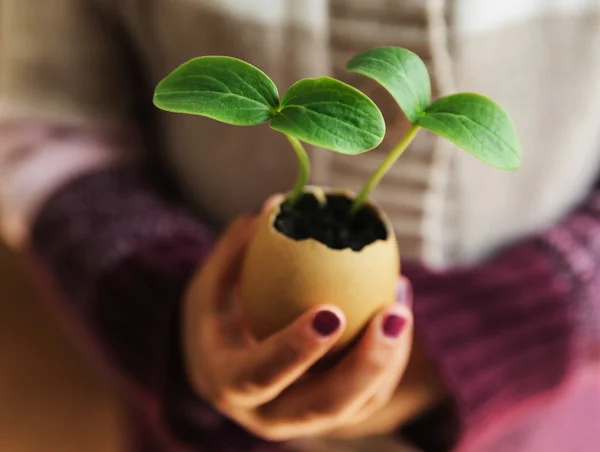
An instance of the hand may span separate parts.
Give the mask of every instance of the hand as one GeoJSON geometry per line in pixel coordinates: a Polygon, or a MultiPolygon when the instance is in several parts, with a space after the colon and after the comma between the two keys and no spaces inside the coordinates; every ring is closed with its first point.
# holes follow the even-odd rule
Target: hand
{"type": "Polygon", "coordinates": [[[365,419],[385,405],[392,396],[408,360],[412,341],[412,317],[409,308],[398,304],[385,308],[376,315],[357,344],[334,367],[323,373],[310,373],[309,369],[330,350],[345,328],[345,316],[336,306],[321,305],[307,312],[286,328],[262,342],[253,339],[244,323],[239,303],[235,302],[233,292],[244,250],[255,229],[255,219],[244,218],[237,221],[225,232],[213,253],[192,283],[184,302],[184,351],[188,375],[196,391],[224,414],[255,434],[268,440],[279,441],[325,434],[359,419],[365,419]]]}
{"type": "Polygon", "coordinates": [[[379,435],[386,435],[392,433],[437,405],[447,400],[449,396],[448,391],[437,367],[427,354],[423,345],[418,339],[418,333],[414,341],[411,356],[409,362],[398,386],[386,405],[380,408],[369,417],[331,432],[326,436],[339,439],[348,439],[379,435]]]}

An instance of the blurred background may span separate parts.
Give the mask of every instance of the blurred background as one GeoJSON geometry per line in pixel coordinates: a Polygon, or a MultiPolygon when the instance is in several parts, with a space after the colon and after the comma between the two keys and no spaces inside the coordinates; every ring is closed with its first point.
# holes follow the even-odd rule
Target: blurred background
{"type": "Polygon", "coordinates": [[[0,241],[0,452],[126,452],[126,419],[120,406],[118,396],[106,382],[96,375],[88,364],[67,339],[36,288],[24,275],[21,262],[0,241]]]}
{"type": "Polygon", "coordinates": [[[23,262],[9,250],[0,238],[0,452],[125,452],[127,443],[125,433],[128,429],[127,420],[115,390],[95,372],[67,338],[37,287],[26,275],[23,262]]]}
{"type": "MultiPolygon", "coordinates": [[[[122,397],[111,385],[74,346],[65,333],[41,292],[26,275],[25,264],[0,241],[0,452],[131,452],[127,439],[131,427],[122,397]]],[[[554,105],[554,97],[530,89],[530,83],[515,84],[525,90],[522,103],[516,94],[514,105],[523,107],[515,110],[519,119],[538,116],[539,105],[529,99],[548,99],[545,105],[552,119],[562,111],[554,105]]],[[[544,44],[538,53],[539,65],[533,69],[545,68],[549,79],[564,70],[567,80],[581,70],[567,58],[565,63],[555,59],[557,46],[544,44]]],[[[515,70],[520,60],[515,57],[513,65],[482,78],[484,86],[497,89],[499,97],[513,97],[512,80],[522,81],[526,76],[515,70]],[[508,80],[512,83],[494,83],[508,80]]],[[[524,203],[549,206],[550,211],[558,204],[555,194],[560,192],[543,189],[543,184],[531,185],[530,197],[522,197],[519,191],[522,186],[512,183],[517,195],[524,203]]],[[[546,181],[551,180],[550,174],[562,175],[561,160],[545,154],[539,162],[532,164],[522,173],[537,181],[539,174],[545,171],[546,181]]],[[[483,63],[498,64],[498,55],[480,44],[479,40],[471,40],[482,52],[465,51],[463,65],[468,68],[483,63]]],[[[475,210],[472,222],[491,225],[480,229],[496,233],[502,226],[509,230],[512,226],[496,220],[491,214],[502,215],[496,203],[489,203],[492,208],[489,217],[475,210]]],[[[475,29],[485,23],[495,23],[496,9],[481,6],[485,2],[466,1],[473,16],[487,17],[486,21],[477,19],[469,22],[475,29]]],[[[538,131],[548,129],[547,143],[556,141],[553,134],[562,128],[551,128],[541,119],[532,121],[538,131]]],[[[478,167],[473,172],[471,166],[479,163],[464,156],[464,174],[488,174],[478,167]]],[[[581,166],[589,172],[595,170],[594,162],[581,158],[581,166]]],[[[498,9],[518,4],[518,0],[494,3],[498,9]]],[[[553,3],[564,5],[571,1],[538,0],[539,4],[549,5],[553,3]]],[[[512,34],[512,48],[519,48],[520,35],[512,34]]],[[[494,178],[503,176],[491,172],[486,187],[492,187],[494,178]]],[[[477,88],[477,80],[471,80],[463,74],[467,86],[477,88]]],[[[478,186],[478,190],[472,190],[473,196],[485,195],[485,187],[478,186]]],[[[562,52],[577,57],[585,54],[578,46],[575,52],[562,52]]],[[[583,173],[573,170],[569,176],[577,178],[583,173]]],[[[557,181],[568,187],[571,181],[566,179],[557,181]]],[[[594,46],[589,44],[588,55],[594,55],[594,46]]],[[[554,411],[563,413],[568,411],[558,406],[554,411]]],[[[575,30],[568,29],[568,36],[576,36],[575,30]]],[[[584,400],[588,395],[581,392],[577,397],[584,400]]],[[[135,1],[116,0],[128,5],[135,1]]],[[[411,0],[410,4],[416,5],[422,0],[411,0]]],[[[537,136],[532,135],[525,137],[533,141],[537,136]]],[[[572,117],[571,112],[565,110],[565,116],[572,117]]],[[[524,214],[506,218],[528,217],[524,214]]],[[[595,452],[581,449],[572,452],[595,452]]],[[[589,96],[595,92],[591,90],[584,95],[589,96]]],[[[415,153],[416,159],[425,159],[415,153]]],[[[136,0],[141,5],[146,0],[136,0]]]]}

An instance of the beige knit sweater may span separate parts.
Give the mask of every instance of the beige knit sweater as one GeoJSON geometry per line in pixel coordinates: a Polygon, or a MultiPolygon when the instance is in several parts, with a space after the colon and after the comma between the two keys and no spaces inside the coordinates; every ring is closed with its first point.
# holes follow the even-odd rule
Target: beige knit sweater
{"type": "MultiPolygon", "coordinates": [[[[600,2],[596,0],[556,1],[418,0],[3,0],[2,28],[12,40],[2,44],[0,111],[1,118],[32,117],[65,124],[82,123],[101,135],[103,128],[129,124],[136,101],[150,102],[152,86],[184,60],[203,54],[233,55],[257,65],[275,80],[281,91],[299,78],[330,74],[356,85],[377,101],[388,121],[388,136],[378,150],[352,158],[311,148],[314,183],[357,189],[407,127],[406,121],[387,93],[373,83],[345,72],[343,66],[352,54],[376,45],[396,45],[415,50],[430,66],[435,97],[458,90],[478,91],[497,99],[513,115],[524,146],[524,165],[519,172],[505,173],[488,167],[441,139],[424,132],[386,177],[374,196],[391,216],[405,257],[415,257],[435,265],[480,259],[499,247],[557,219],[582,198],[596,178],[600,152],[600,2]],[[141,69],[148,76],[148,86],[142,86],[132,72],[141,69]]],[[[211,223],[222,224],[244,211],[256,208],[268,194],[290,189],[298,166],[285,140],[267,127],[235,128],[201,118],[155,112],[159,115],[157,140],[191,202],[211,223]]],[[[0,193],[5,229],[10,229],[37,206],[49,188],[65,180],[41,177],[37,191],[19,180],[24,170],[5,156],[0,159],[0,177],[16,180],[0,193]],[[27,185],[28,193],[17,190],[27,185]]],[[[93,160],[82,164],[76,148],[64,152],[64,179],[84,168],[104,165],[127,154],[116,155],[112,146],[110,152],[101,149],[93,160]]]]}

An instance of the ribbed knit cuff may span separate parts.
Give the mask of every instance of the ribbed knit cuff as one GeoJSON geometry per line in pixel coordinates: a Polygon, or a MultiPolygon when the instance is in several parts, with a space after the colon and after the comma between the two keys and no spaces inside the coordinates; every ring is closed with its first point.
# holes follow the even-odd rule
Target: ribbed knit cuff
{"type": "MultiPolygon", "coordinates": [[[[58,307],[70,321],[78,324],[74,331],[82,332],[79,342],[89,343],[102,359],[127,385],[143,403],[141,408],[153,423],[168,424],[168,417],[184,418],[178,412],[177,402],[170,397],[175,384],[179,391],[186,391],[183,367],[173,370],[172,365],[181,365],[179,345],[179,307],[183,292],[191,277],[212,249],[213,237],[206,227],[161,197],[161,187],[149,174],[138,169],[118,168],[84,175],[61,189],[48,200],[33,225],[30,244],[33,259],[51,279],[60,294],[58,307]],[[180,376],[175,382],[174,373],[180,376]]],[[[195,404],[198,411],[219,417],[188,390],[187,407],[195,404]]],[[[213,428],[208,416],[206,426],[201,423],[194,426],[200,430],[213,428]]]]}
{"type": "Polygon", "coordinates": [[[184,367],[181,347],[180,312],[183,294],[191,278],[213,248],[213,236],[204,225],[160,195],[165,191],[157,179],[139,169],[121,168],[87,174],[70,183],[48,200],[37,218],[32,231],[31,251],[35,262],[41,263],[43,273],[49,274],[61,294],[59,307],[70,321],[78,323],[79,340],[90,344],[92,349],[123,383],[143,417],[134,434],[142,437],[135,447],[144,449],[144,444],[152,444],[155,450],[206,452],[268,452],[277,448],[276,444],[266,442],[250,434],[199,398],[192,389],[184,367]]]}
{"type": "Polygon", "coordinates": [[[478,267],[441,272],[430,271],[418,265],[406,265],[403,271],[413,284],[416,332],[424,342],[441,373],[452,396],[460,430],[458,437],[465,442],[475,441],[478,436],[490,435],[491,430],[498,428],[532,398],[558,386],[570,372],[574,354],[574,311],[570,302],[573,286],[559,260],[549,250],[544,241],[536,239],[519,245],[478,267]]]}
{"type": "Polygon", "coordinates": [[[172,318],[186,282],[211,249],[212,238],[206,229],[181,212],[167,206],[140,172],[128,169],[114,169],[83,176],[64,187],[47,202],[37,218],[31,234],[32,251],[58,284],[68,303],[66,307],[80,318],[101,343],[105,351],[118,366],[127,369],[147,387],[155,387],[159,375],[164,369],[164,354],[172,318]]]}

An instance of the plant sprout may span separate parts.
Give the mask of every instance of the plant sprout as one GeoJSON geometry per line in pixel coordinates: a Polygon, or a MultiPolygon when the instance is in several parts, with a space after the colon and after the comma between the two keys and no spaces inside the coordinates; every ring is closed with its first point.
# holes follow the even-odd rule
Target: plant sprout
{"type": "Polygon", "coordinates": [[[490,166],[509,171],[519,168],[522,162],[521,149],[515,127],[507,112],[492,100],[482,95],[473,93],[460,93],[442,97],[431,104],[431,87],[429,73],[423,61],[414,53],[400,47],[379,47],[358,54],[347,63],[347,70],[369,77],[383,86],[392,96],[411,123],[410,129],[388,155],[366,183],[355,199],[351,210],[356,213],[366,201],[369,195],[394,163],[399,158],[421,129],[426,129],[447,139],[490,166]]]}
{"type": "MultiPolygon", "coordinates": [[[[356,155],[377,147],[382,141],[385,134],[385,124],[379,108],[362,92],[338,80],[328,77],[301,80],[292,85],[281,99],[273,81],[259,69],[239,59],[222,56],[205,56],[192,59],[177,68],[157,85],[153,104],[166,111],[204,116],[228,124],[240,126],[258,125],[270,121],[270,127],[286,136],[297,156],[300,166],[298,179],[285,200],[291,205],[301,197],[310,175],[310,160],[301,142],[349,155],[356,155]]],[[[410,129],[388,155],[366,183],[353,202],[352,213],[356,213],[366,201],[373,190],[422,129],[426,129],[451,141],[488,165],[505,170],[516,170],[522,163],[521,149],[514,124],[505,110],[488,97],[474,93],[459,93],[440,98],[432,103],[430,77],[424,62],[414,53],[400,47],[378,47],[359,54],[348,62],[347,69],[371,78],[383,86],[392,96],[411,123],[410,129]]]]}
{"type": "Polygon", "coordinates": [[[239,59],[222,56],[203,56],[188,61],[177,68],[157,85],[154,96],[154,103],[158,108],[171,112],[204,116],[228,124],[240,126],[254,126],[270,121],[270,127],[286,136],[297,155],[300,166],[298,180],[286,199],[291,205],[301,197],[310,175],[310,165],[309,158],[301,143],[303,142],[344,154],[355,155],[371,150],[380,144],[385,134],[385,123],[379,108],[362,92],[336,79],[325,77],[301,80],[292,85],[281,99],[273,81],[259,69],[239,59]]]}

